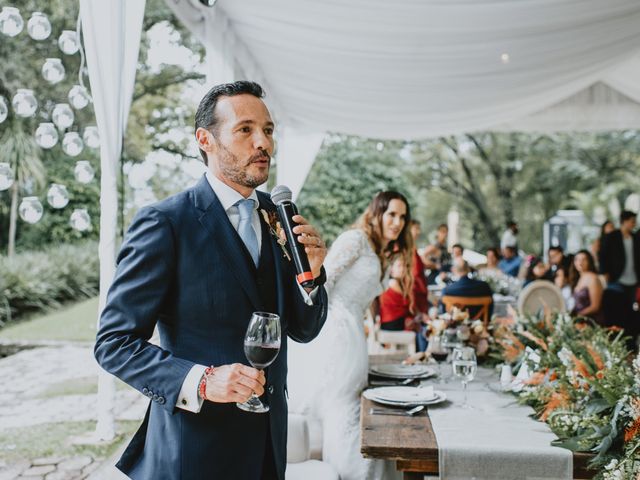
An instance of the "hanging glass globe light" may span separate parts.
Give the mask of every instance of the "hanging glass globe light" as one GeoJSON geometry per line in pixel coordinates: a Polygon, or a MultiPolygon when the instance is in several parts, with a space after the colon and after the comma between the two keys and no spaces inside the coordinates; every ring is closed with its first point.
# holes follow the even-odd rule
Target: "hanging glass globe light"
{"type": "Polygon", "coordinates": [[[13,172],[10,167],[9,163],[4,163],[0,163],[0,192],[9,189],[12,185],[14,181],[14,176],[13,172]]]}
{"type": "Polygon", "coordinates": [[[28,223],[33,224],[37,223],[41,218],[43,214],[43,207],[41,203],[38,198],[34,196],[24,197],[21,202],[19,208],[19,215],[24,221],[28,223]]]}
{"type": "Polygon", "coordinates": [[[4,122],[6,119],[8,115],[8,107],[6,101],[6,99],[2,96],[0,96],[0,123],[4,122]]]}
{"type": "Polygon", "coordinates": [[[47,17],[41,12],[33,12],[33,13],[27,24],[27,30],[30,37],[36,41],[40,41],[48,38],[52,30],[51,25],[47,17]]]}
{"type": "Polygon", "coordinates": [[[82,140],[80,136],[77,132],[69,132],[64,135],[62,143],[63,152],[72,157],[78,156],[82,152],[84,145],[82,140]]]}
{"type": "Polygon", "coordinates": [[[86,88],[80,85],[74,85],[69,92],[68,97],[69,103],[76,109],[82,109],[88,105],[90,101],[90,97],[88,92],[86,88]]]}
{"type": "Polygon", "coordinates": [[[65,78],[65,69],[60,58],[47,58],[42,68],[42,74],[44,79],[48,82],[52,84],[58,83],[65,78]]]}
{"type": "Polygon", "coordinates": [[[52,115],[52,121],[57,127],[61,129],[65,129],[69,127],[73,124],[74,118],[74,114],[72,110],[68,104],[64,103],[65,104],[56,104],[53,110],[52,115]]]}
{"type": "Polygon", "coordinates": [[[35,133],[35,138],[36,142],[41,148],[45,149],[49,149],[56,145],[58,141],[59,136],[57,131],[53,123],[44,122],[46,123],[40,123],[35,133]]]}
{"type": "Polygon", "coordinates": [[[58,46],[62,52],[68,55],[73,55],[79,51],[79,44],[78,37],[76,31],[68,30],[64,30],[61,34],[58,40],[58,46]]]}
{"type": "Polygon", "coordinates": [[[78,231],[83,232],[87,231],[91,229],[91,220],[89,215],[86,209],[75,209],[70,217],[70,223],[73,228],[78,231]]]}
{"type": "Polygon", "coordinates": [[[96,126],[86,126],[83,133],[83,138],[84,142],[88,147],[96,149],[100,147],[100,139],[98,130],[96,126]]]}
{"type": "Polygon", "coordinates": [[[47,195],[47,200],[50,206],[56,209],[61,209],[65,207],[69,202],[69,195],[67,190],[64,185],[58,184],[53,183],[49,189],[47,195]]]}
{"type": "Polygon", "coordinates": [[[8,7],[3,7],[0,13],[0,32],[5,35],[10,37],[14,37],[22,31],[24,26],[24,22],[18,8],[6,6],[8,7]]]}
{"type": "Polygon", "coordinates": [[[75,179],[79,182],[83,184],[88,184],[94,179],[95,173],[89,161],[82,160],[77,162],[75,167],[74,172],[75,179]]]}
{"type": "Polygon", "coordinates": [[[32,117],[35,113],[38,107],[38,103],[31,89],[18,89],[12,100],[12,106],[16,114],[21,117],[32,117]]]}

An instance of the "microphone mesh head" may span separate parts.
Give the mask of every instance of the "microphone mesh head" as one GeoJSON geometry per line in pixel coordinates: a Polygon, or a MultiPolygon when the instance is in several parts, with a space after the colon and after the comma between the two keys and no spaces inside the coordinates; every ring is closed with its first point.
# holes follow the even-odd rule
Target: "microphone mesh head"
{"type": "Polygon", "coordinates": [[[290,189],[286,186],[282,185],[278,185],[272,189],[270,196],[273,203],[277,205],[283,202],[290,201],[292,200],[292,193],[290,189]]]}

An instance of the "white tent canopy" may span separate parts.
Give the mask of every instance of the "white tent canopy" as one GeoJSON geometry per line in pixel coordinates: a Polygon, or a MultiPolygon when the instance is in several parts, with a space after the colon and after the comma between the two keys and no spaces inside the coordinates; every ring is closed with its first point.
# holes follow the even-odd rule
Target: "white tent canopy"
{"type": "MultiPolygon", "coordinates": [[[[435,1],[339,0],[320,2],[308,0],[239,1],[219,0],[211,9],[194,0],[167,0],[170,5],[207,47],[228,56],[236,77],[254,78],[263,83],[282,123],[312,131],[336,131],[377,138],[418,138],[491,128],[543,111],[601,81],[636,102],[640,102],[638,58],[631,58],[640,51],[640,4],[635,0],[523,0],[516,2],[496,2],[492,0],[463,0],[435,1]],[[211,29],[222,28],[223,45],[209,43],[211,29]],[[215,11],[216,22],[209,21],[215,11]]],[[[636,116],[623,126],[638,127],[640,119],[636,116]]]]}
{"type": "MultiPolygon", "coordinates": [[[[268,95],[266,100],[283,134],[278,139],[278,178],[299,192],[326,130],[376,138],[411,139],[487,129],[560,130],[583,129],[640,128],[640,2],[633,0],[528,0],[505,2],[490,0],[271,0],[219,0],[214,7],[205,7],[197,0],[167,0],[167,4],[206,46],[209,84],[243,78],[261,82],[268,95]]],[[[91,85],[102,147],[101,287],[104,296],[113,272],[117,197],[114,178],[131,97],[132,74],[137,54],[144,0],[80,1],[91,85]]]]}

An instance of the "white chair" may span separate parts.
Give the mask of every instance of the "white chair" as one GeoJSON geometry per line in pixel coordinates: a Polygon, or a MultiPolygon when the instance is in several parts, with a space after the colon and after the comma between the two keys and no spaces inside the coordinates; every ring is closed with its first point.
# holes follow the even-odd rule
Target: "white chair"
{"type": "Polygon", "coordinates": [[[288,420],[287,463],[287,467],[285,477],[286,480],[339,480],[339,475],[331,465],[316,458],[321,456],[321,447],[322,443],[321,432],[321,427],[318,425],[314,425],[316,431],[312,440],[309,429],[309,424],[307,417],[301,414],[289,413],[288,420]],[[318,437],[318,433],[320,434],[319,441],[319,451],[317,445],[318,437]],[[316,442],[316,446],[311,444],[316,442]],[[312,448],[316,450],[312,453],[312,448]]]}
{"type": "Polygon", "coordinates": [[[556,285],[549,281],[543,280],[536,280],[527,285],[521,292],[519,296],[517,305],[519,313],[524,314],[537,314],[546,308],[554,311],[565,312],[566,310],[564,298],[561,291],[556,285]]]}

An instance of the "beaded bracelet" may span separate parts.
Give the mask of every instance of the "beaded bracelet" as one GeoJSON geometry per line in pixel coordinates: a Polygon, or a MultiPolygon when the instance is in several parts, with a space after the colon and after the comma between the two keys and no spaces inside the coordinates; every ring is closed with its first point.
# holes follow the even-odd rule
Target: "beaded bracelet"
{"type": "Polygon", "coordinates": [[[206,391],[207,377],[212,374],[213,374],[214,370],[215,370],[213,366],[211,366],[206,368],[204,374],[201,379],[198,388],[198,393],[200,397],[204,400],[206,400],[206,391]]]}

